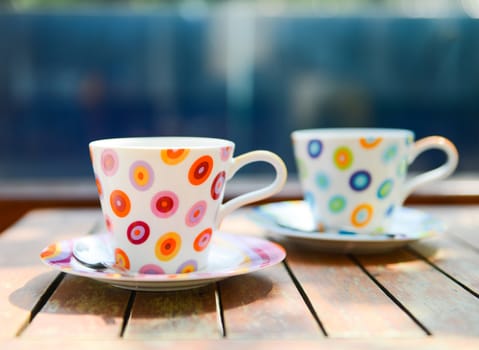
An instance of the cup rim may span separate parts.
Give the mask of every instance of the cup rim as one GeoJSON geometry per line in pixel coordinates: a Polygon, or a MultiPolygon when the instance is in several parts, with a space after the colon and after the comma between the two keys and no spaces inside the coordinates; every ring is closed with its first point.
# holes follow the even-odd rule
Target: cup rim
{"type": "Polygon", "coordinates": [[[132,149],[152,149],[156,150],[161,149],[180,149],[184,148],[193,149],[213,149],[225,147],[233,147],[234,143],[229,140],[217,138],[204,137],[174,136],[160,136],[158,137],[135,137],[113,138],[109,138],[96,140],[89,142],[89,147],[96,148],[132,149]]]}
{"type": "Polygon", "coordinates": [[[414,133],[412,130],[399,128],[360,128],[348,127],[346,128],[320,128],[302,129],[296,130],[291,133],[291,137],[294,139],[298,139],[314,137],[329,138],[329,139],[340,138],[346,138],[369,137],[373,138],[382,137],[414,137],[414,133]]]}

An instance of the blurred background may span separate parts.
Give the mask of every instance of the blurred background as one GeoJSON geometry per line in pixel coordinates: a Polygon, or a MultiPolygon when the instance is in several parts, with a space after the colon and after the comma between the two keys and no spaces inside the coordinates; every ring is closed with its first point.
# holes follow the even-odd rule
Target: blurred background
{"type": "MultiPolygon", "coordinates": [[[[458,174],[479,172],[478,149],[479,123],[479,0],[347,0],[194,1],[114,0],[79,1],[61,0],[0,0],[0,179],[57,178],[91,178],[88,143],[92,140],[105,137],[176,135],[220,137],[233,140],[237,144],[236,154],[255,149],[270,149],[284,158],[291,173],[296,172],[289,134],[296,129],[318,127],[393,127],[413,129],[418,137],[439,134],[450,138],[458,147],[461,157],[458,174]]],[[[419,157],[413,169],[429,168],[443,161],[443,154],[419,157]]],[[[246,172],[270,170],[251,166],[246,172]]]]}

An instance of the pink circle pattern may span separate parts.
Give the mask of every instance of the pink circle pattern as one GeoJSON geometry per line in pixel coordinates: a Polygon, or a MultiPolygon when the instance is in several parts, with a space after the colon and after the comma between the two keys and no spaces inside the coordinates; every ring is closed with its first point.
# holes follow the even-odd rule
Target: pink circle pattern
{"type": "Polygon", "coordinates": [[[167,218],[173,215],[177,210],[179,206],[179,200],[177,196],[174,192],[170,191],[163,191],[158,193],[152,198],[151,203],[151,209],[154,214],[158,217],[163,218],[167,218]]]}
{"type": "Polygon", "coordinates": [[[117,172],[119,165],[118,157],[117,153],[113,150],[109,149],[106,149],[102,152],[101,157],[101,166],[103,171],[105,175],[109,176],[113,176],[117,172]]]}
{"type": "Polygon", "coordinates": [[[207,205],[206,201],[202,200],[194,204],[187,213],[185,218],[185,222],[190,228],[199,224],[203,218],[207,210],[207,205]]]}

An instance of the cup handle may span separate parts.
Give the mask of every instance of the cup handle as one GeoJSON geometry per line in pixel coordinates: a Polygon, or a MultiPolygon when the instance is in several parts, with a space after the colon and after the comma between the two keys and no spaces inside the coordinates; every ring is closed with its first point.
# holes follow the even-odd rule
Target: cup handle
{"type": "Polygon", "coordinates": [[[408,163],[409,165],[416,159],[419,154],[431,149],[440,149],[446,154],[447,158],[445,163],[438,167],[416,176],[408,180],[405,184],[405,188],[402,200],[402,203],[414,190],[423,185],[430,182],[446,178],[453,173],[457,166],[459,158],[457,149],[452,142],[445,138],[440,136],[430,136],[416,141],[409,156],[408,163]]]}
{"type": "Polygon", "coordinates": [[[219,227],[223,219],[229,214],[240,207],[269,197],[279,192],[283,188],[287,178],[287,169],[282,159],[272,152],[259,150],[246,153],[232,159],[232,163],[227,176],[226,181],[230,180],[240,168],[250,163],[257,162],[265,162],[271,164],[274,168],[276,172],[276,176],[273,182],[267,186],[257,190],[240,195],[230,200],[225,203],[221,204],[216,220],[216,227],[219,227]]]}

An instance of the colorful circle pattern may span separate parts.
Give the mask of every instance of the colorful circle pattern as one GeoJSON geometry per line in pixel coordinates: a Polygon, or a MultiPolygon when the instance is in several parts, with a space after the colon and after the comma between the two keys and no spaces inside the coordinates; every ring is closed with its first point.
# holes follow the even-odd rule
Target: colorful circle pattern
{"type": "Polygon", "coordinates": [[[392,179],[387,179],[382,182],[377,191],[377,197],[380,199],[384,199],[389,196],[389,195],[391,192],[393,187],[393,183],[394,183],[392,179]]]}
{"type": "Polygon", "coordinates": [[[386,164],[391,162],[396,156],[398,152],[398,146],[395,144],[393,144],[386,149],[383,154],[383,160],[386,164]]]}
{"type": "Polygon", "coordinates": [[[317,158],[321,155],[323,148],[322,142],[320,140],[314,139],[315,140],[311,140],[308,142],[307,149],[308,153],[311,158],[317,158]]]}
{"type": "Polygon", "coordinates": [[[225,171],[221,171],[221,172],[217,174],[212,184],[210,193],[213,200],[217,200],[221,196],[226,180],[226,175],[225,171]]]}
{"type": "Polygon", "coordinates": [[[334,153],[334,163],[338,169],[342,170],[346,170],[352,166],[353,162],[353,154],[350,148],[349,148],[345,146],[340,146],[342,147],[337,148],[334,153]]]}
{"type": "Polygon", "coordinates": [[[379,137],[375,138],[373,137],[370,137],[366,138],[360,138],[359,142],[362,147],[366,149],[372,149],[376,147],[382,142],[383,138],[379,137]]]}
{"type": "Polygon", "coordinates": [[[222,161],[227,161],[230,157],[232,153],[233,148],[230,146],[225,146],[227,147],[222,147],[220,151],[220,157],[222,161]]]}
{"type": "Polygon", "coordinates": [[[355,191],[363,191],[367,189],[371,183],[371,175],[368,171],[364,170],[360,170],[355,172],[351,175],[349,182],[351,188],[355,191]]]}
{"type": "Polygon", "coordinates": [[[139,190],[142,191],[148,190],[153,184],[154,173],[152,168],[147,162],[143,161],[136,161],[131,165],[130,170],[130,181],[133,186],[134,187],[139,190]]]}
{"type": "Polygon", "coordinates": [[[198,267],[197,263],[195,260],[191,259],[186,261],[179,266],[176,272],[179,273],[190,273],[196,271],[197,271],[198,267]]]}
{"type": "Polygon", "coordinates": [[[371,220],[373,216],[373,209],[372,205],[365,203],[358,205],[353,211],[351,215],[351,223],[352,223],[354,227],[361,228],[367,225],[371,220]]]}
{"type": "Polygon", "coordinates": [[[168,232],[160,237],[157,242],[155,246],[155,254],[158,260],[163,261],[169,261],[175,257],[178,253],[181,247],[182,242],[181,238],[179,234],[175,232],[168,232]]]}
{"type": "Polygon", "coordinates": [[[365,133],[352,141],[318,139],[313,137],[307,140],[293,140],[295,147],[295,158],[299,176],[303,186],[304,200],[315,213],[329,215],[334,225],[345,220],[359,232],[374,233],[381,229],[387,230],[386,223],[381,222],[382,218],[389,218],[392,214],[394,207],[403,203],[396,203],[400,196],[396,196],[396,192],[400,191],[407,174],[411,145],[415,143],[412,137],[405,135],[401,138],[394,136],[389,139],[383,135],[369,135],[365,133]]]}
{"type": "Polygon", "coordinates": [[[116,248],[114,252],[115,258],[115,263],[117,266],[118,267],[128,270],[130,269],[130,260],[127,254],[122,249],[118,248],[116,248]]]}
{"type": "Polygon", "coordinates": [[[177,196],[174,192],[170,191],[161,191],[154,196],[151,201],[151,209],[153,213],[160,218],[167,218],[175,214],[178,209],[179,205],[179,200],[177,196]]]}
{"type": "Polygon", "coordinates": [[[125,217],[129,214],[131,207],[131,203],[129,198],[127,194],[124,192],[120,190],[114,190],[110,195],[110,204],[113,211],[116,216],[121,217],[125,217]]]}
{"type": "Polygon", "coordinates": [[[155,264],[146,264],[139,269],[139,273],[142,274],[156,275],[160,275],[165,273],[163,269],[159,266],[155,264]]]}
{"type": "Polygon", "coordinates": [[[102,186],[100,178],[96,175],[95,176],[95,182],[98,194],[100,199],[103,199],[103,186],[102,186]]]}
{"type": "Polygon", "coordinates": [[[316,184],[319,189],[323,190],[327,190],[330,186],[330,180],[327,174],[323,172],[318,172],[320,173],[316,174],[315,181],[316,184]]]}
{"type": "Polygon", "coordinates": [[[161,151],[161,158],[164,162],[165,163],[169,165],[176,165],[182,162],[188,155],[190,151],[189,149],[166,149],[161,151]]]}
{"type": "Polygon", "coordinates": [[[149,226],[146,222],[142,221],[135,221],[128,226],[127,231],[127,237],[129,241],[133,244],[138,245],[143,243],[149,238],[150,234],[150,228],[149,226]]]}
{"type": "Polygon", "coordinates": [[[207,205],[206,201],[202,200],[194,204],[187,213],[186,215],[185,222],[187,226],[192,227],[198,225],[202,220],[207,210],[207,205]]]}
{"type": "Polygon", "coordinates": [[[212,228],[208,228],[204,230],[195,238],[194,245],[194,249],[199,252],[203,251],[208,246],[210,241],[211,241],[213,230],[212,232],[212,228]]]}
{"type": "Polygon", "coordinates": [[[118,156],[116,152],[115,151],[110,149],[107,149],[102,152],[101,157],[101,166],[103,171],[105,175],[109,176],[113,176],[117,171],[119,166],[118,156]]]}
{"type": "Polygon", "coordinates": [[[196,186],[200,185],[206,181],[212,172],[214,163],[212,158],[208,154],[197,159],[190,168],[188,175],[189,180],[191,184],[196,186]]]}
{"type": "Polygon", "coordinates": [[[331,212],[334,213],[339,213],[341,212],[345,209],[346,205],[346,200],[344,196],[340,195],[336,195],[332,197],[331,197],[328,203],[328,207],[331,212]]]}

